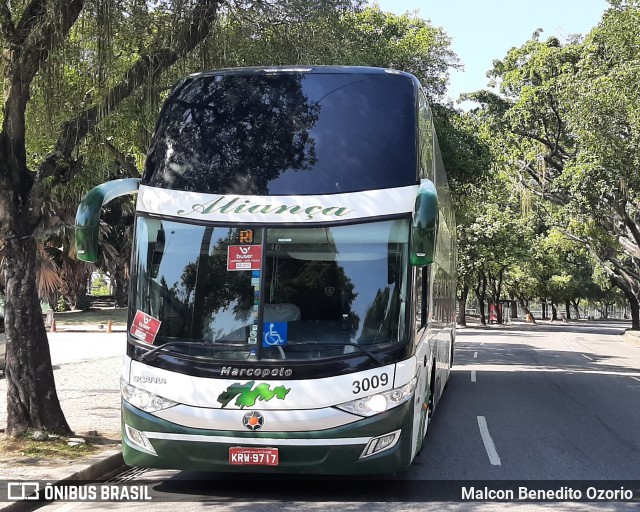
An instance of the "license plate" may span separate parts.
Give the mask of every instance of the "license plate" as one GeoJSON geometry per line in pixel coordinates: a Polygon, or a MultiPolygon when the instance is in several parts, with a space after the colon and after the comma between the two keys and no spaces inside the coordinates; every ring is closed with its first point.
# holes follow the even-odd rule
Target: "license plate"
{"type": "Polygon", "coordinates": [[[229,463],[233,465],[252,465],[277,466],[279,462],[279,454],[277,448],[259,448],[237,447],[231,447],[229,450],[229,463]]]}

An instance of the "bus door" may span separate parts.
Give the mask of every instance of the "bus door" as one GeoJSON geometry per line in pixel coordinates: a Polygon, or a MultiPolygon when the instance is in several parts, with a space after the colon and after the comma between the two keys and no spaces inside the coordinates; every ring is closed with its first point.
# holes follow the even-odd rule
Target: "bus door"
{"type": "Polygon", "coordinates": [[[429,265],[415,268],[415,300],[416,308],[415,315],[416,319],[415,332],[417,375],[418,379],[414,404],[412,456],[416,455],[421,449],[428,426],[428,408],[430,393],[434,392],[430,388],[430,384],[433,355],[433,339],[434,334],[430,328],[428,319],[430,298],[429,274],[432,266],[429,265]]]}

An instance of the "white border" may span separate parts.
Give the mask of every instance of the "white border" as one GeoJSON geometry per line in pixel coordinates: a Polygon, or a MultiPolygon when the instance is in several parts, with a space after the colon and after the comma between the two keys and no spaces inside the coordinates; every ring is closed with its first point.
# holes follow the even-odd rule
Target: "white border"
{"type": "Polygon", "coordinates": [[[284,196],[224,195],[199,193],[171,190],[141,185],[138,194],[136,211],[202,221],[236,223],[310,223],[343,221],[380,216],[388,216],[413,212],[418,185],[405,187],[326,195],[300,195],[284,196]]]}

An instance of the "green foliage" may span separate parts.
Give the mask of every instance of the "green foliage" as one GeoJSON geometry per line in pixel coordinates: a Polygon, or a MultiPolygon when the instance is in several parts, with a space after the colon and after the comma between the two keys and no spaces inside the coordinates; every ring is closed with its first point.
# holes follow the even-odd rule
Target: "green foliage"
{"type": "Polygon", "coordinates": [[[495,161],[521,186],[530,192],[526,209],[532,209],[542,222],[538,240],[532,247],[534,255],[519,271],[519,275],[536,275],[542,285],[532,289],[531,284],[513,283],[512,290],[560,301],[589,294],[598,295],[602,289],[592,284],[591,269],[598,268],[636,304],[640,298],[640,129],[640,55],[637,50],[640,45],[640,2],[613,2],[600,24],[584,37],[575,37],[563,45],[554,37],[542,42],[539,32],[521,46],[512,48],[503,59],[495,61],[489,74],[500,93],[483,92],[470,95],[483,104],[475,114],[503,146],[495,161]],[[590,272],[582,272],[577,266],[578,261],[590,272]]]}
{"type": "Polygon", "coordinates": [[[423,83],[428,95],[432,98],[442,97],[446,91],[449,70],[460,68],[460,62],[450,47],[452,41],[441,28],[432,26],[429,22],[407,13],[401,16],[383,12],[375,6],[359,12],[351,13],[342,18],[342,24],[349,37],[343,42],[337,62],[345,62],[354,65],[363,65],[385,67],[411,72],[423,83]]]}
{"type": "Polygon", "coordinates": [[[110,295],[110,288],[103,274],[99,274],[91,280],[91,294],[95,296],[105,296],[110,295]]]}
{"type": "Polygon", "coordinates": [[[434,104],[432,108],[434,115],[434,123],[444,164],[450,185],[456,198],[464,198],[464,193],[459,193],[458,189],[466,185],[477,184],[491,174],[492,158],[490,143],[487,132],[482,123],[477,117],[471,114],[455,110],[449,106],[434,104]]]}
{"type": "Polygon", "coordinates": [[[69,311],[70,309],[69,305],[65,297],[60,297],[58,301],[55,306],[55,310],[56,312],[60,312],[69,311]]]}

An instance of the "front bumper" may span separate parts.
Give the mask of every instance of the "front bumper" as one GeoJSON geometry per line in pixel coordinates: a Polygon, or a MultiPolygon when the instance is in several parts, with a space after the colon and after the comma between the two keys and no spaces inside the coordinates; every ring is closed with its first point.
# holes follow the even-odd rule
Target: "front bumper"
{"type": "Polygon", "coordinates": [[[129,465],[141,467],[206,471],[256,473],[300,473],[326,475],[352,474],[357,475],[390,474],[406,470],[411,462],[412,416],[412,399],[389,411],[339,427],[325,430],[298,432],[264,432],[228,431],[197,429],[177,425],[144,412],[123,401],[122,406],[124,460],[129,465]],[[238,446],[279,448],[279,462],[278,466],[250,466],[232,465],[229,461],[229,448],[238,446]],[[399,439],[392,447],[364,458],[360,458],[371,439],[400,429],[399,439]],[[145,433],[156,454],[143,450],[127,436],[125,425],[145,433]]]}

